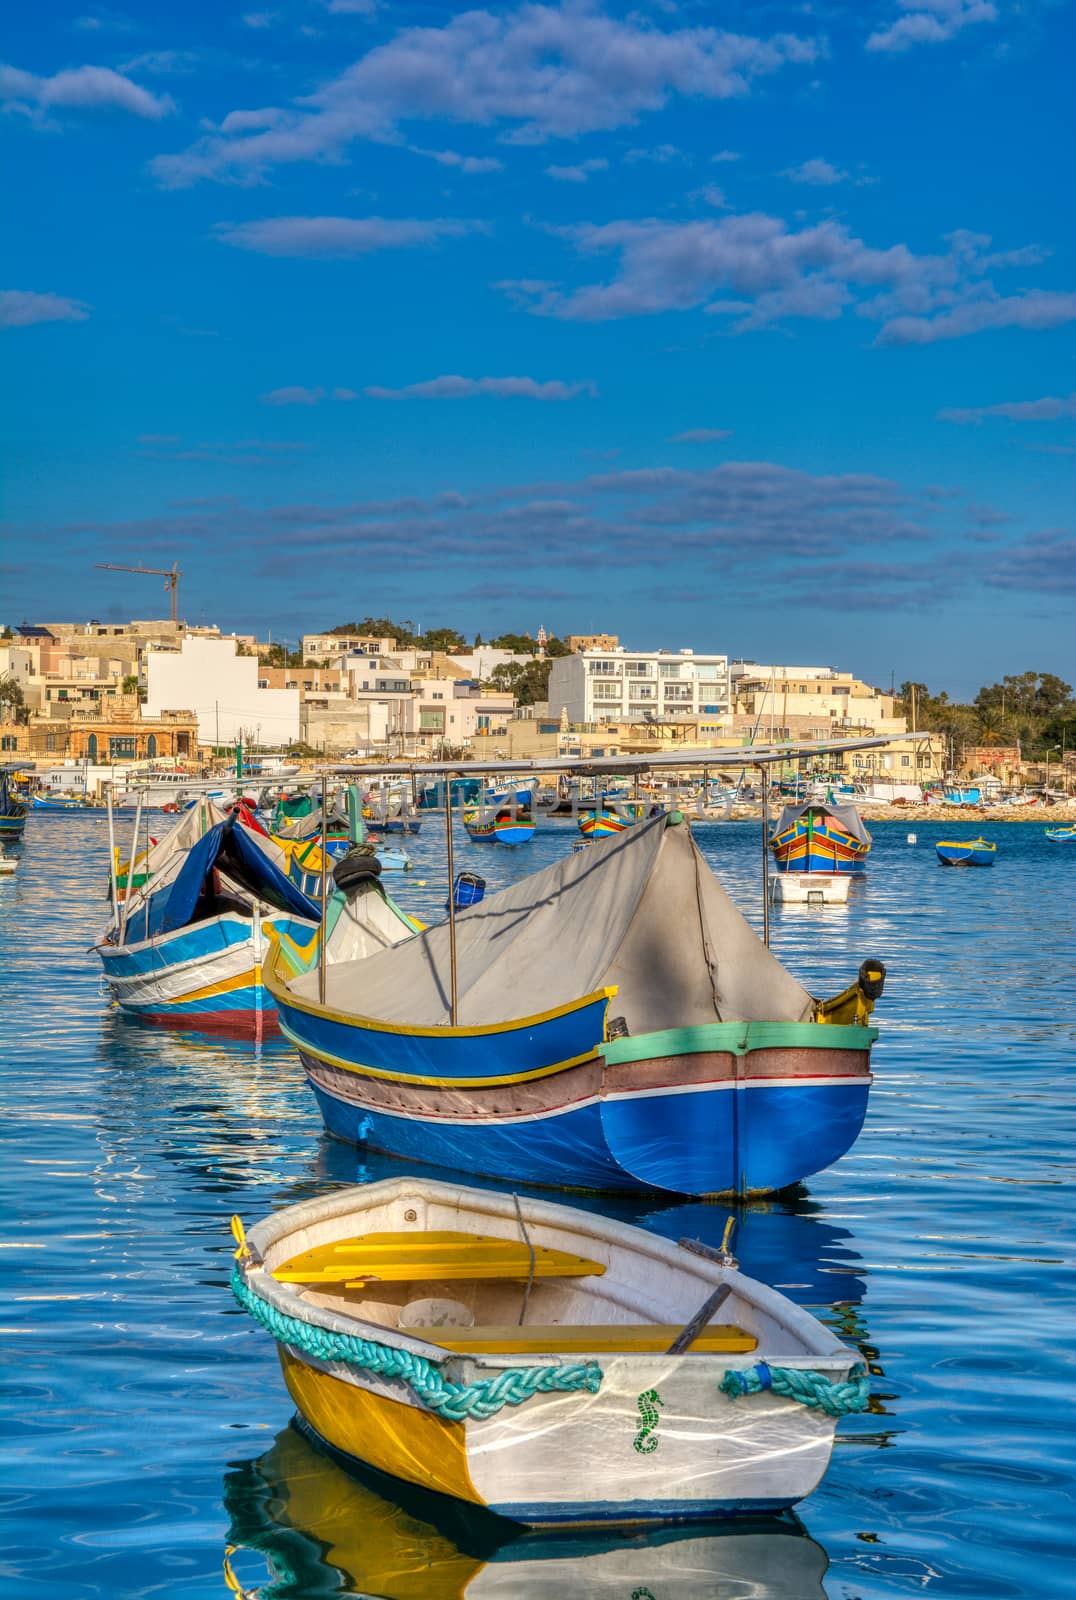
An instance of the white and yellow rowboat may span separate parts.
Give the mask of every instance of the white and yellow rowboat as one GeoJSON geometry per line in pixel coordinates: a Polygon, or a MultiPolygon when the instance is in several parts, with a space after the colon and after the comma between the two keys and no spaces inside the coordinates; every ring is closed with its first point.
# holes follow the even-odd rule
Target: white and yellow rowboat
{"type": "Polygon", "coordinates": [[[344,1457],[529,1525],[654,1521],[777,1512],[810,1495],[826,1471],[838,1416],[867,1407],[868,1380],[856,1353],[783,1295],[738,1273],[732,1257],[670,1242],[583,1210],[422,1179],[403,1178],[345,1190],[286,1209],[242,1233],[232,1286],[241,1304],[276,1337],[287,1388],[310,1431],[344,1457]]]}

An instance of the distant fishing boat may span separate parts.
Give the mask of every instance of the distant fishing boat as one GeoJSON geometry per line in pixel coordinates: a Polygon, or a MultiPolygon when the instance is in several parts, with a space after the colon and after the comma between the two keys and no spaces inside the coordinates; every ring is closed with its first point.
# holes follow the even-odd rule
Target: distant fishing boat
{"type": "Polygon", "coordinates": [[[622,832],[647,817],[662,814],[664,808],[659,804],[642,801],[617,799],[613,800],[606,796],[591,809],[582,811],[577,820],[578,829],[587,838],[606,838],[622,832]]]}
{"type": "Polygon", "coordinates": [[[1061,827],[1045,829],[1045,837],[1052,842],[1076,842],[1076,823],[1061,827]]]}
{"type": "Polygon", "coordinates": [[[281,945],[265,972],[286,1036],[297,1046],[330,1133],[347,1141],[463,1172],[576,1188],[667,1191],[690,1194],[765,1192],[784,1188],[835,1161],[855,1142],[865,1114],[870,1078],[871,1010],[884,985],[884,967],[864,962],[858,980],[833,1001],[819,1001],[798,983],[756,936],[714,877],[677,812],[628,830],[596,851],[585,849],[483,900],[459,919],[364,961],[329,965],[323,1002],[313,975],[295,974],[281,945]]]}
{"type": "Polygon", "coordinates": [[[5,854],[0,849],[0,876],[7,876],[12,875],[16,872],[17,864],[17,858],[5,854]]]}
{"type": "Polygon", "coordinates": [[[953,866],[969,865],[973,866],[988,867],[993,865],[997,848],[995,843],[979,838],[974,840],[956,841],[944,841],[936,843],[936,850],[939,861],[944,865],[953,866]]]}
{"type": "Polygon", "coordinates": [[[12,791],[8,773],[0,768],[0,842],[20,840],[24,830],[28,808],[12,791]]]}
{"type": "Polygon", "coordinates": [[[770,842],[778,872],[858,873],[864,871],[873,840],[854,806],[812,803],[784,807],[770,842]]]}
{"type": "Polygon", "coordinates": [[[61,813],[86,810],[87,806],[85,797],[67,797],[50,795],[34,794],[32,798],[32,809],[36,812],[50,812],[61,813]]]}
{"type": "Polygon", "coordinates": [[[946,785],[943,790],[943,798],[945,803],[953,805],[976,806],[981,803],[981,790],[977,787],[962,787],[954,785],[946,785]]]}
{"type": "Polygon", "coordinates": [[[537,830],[530,808],[531,791],[527,790],[513,796],[491,796],[477,809],[464,811],[463,820],[465,830],[473,842],[493,842],[508,845],[519,845],[529,842],[537,830]],[[521,799],[519,794],[525,794],[526,799],[521,799]]]}
{"type": "Polygon", "coordinates": [[[780,1512],[811,1494],[826,1473],[838,1417],[866,1409],[870,1382],[859,1354],[779,1292],[741,1274],[727,1252],[669,1242],[641,1229],[579,1209],[411,1176],[349,1188],[282,1209],[245,1233],[238,1217],[232,1289],[240,1305],[275,1338],[287,1388],[308,1430],[347,1460],[529,1526],[653,1523],[780,1512]]]}

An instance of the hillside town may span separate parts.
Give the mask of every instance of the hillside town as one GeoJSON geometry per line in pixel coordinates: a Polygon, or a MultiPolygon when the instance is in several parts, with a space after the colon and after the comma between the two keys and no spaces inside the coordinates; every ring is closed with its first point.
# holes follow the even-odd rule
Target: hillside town
{"type": "Polygon", "coordinates": [[[284,642],[167,620],[40,622],[6,626],[0,639],[0,760],[33,769],[43,789],[91,795],[146,770],[204,773],[236,752],[311,762],[398,762],[581,758],[730,749],[757,744],[886,736],[885,748],[835,756],[834,771],[885,799],[947,781],[976,782],[986,794],[1030,788],[1065,795],[1074,789],[1074,752],[1065,748],[1063,720],[1059,742],[1028,749],[990,708],[963,725],[946,698],[913,683],[884,692],[843,667],[755,662],[680,647],[633,649],[612,633],[555,637],[545,631],[468,642],[450,628],[421,633],[370,619],[284,642]]]}

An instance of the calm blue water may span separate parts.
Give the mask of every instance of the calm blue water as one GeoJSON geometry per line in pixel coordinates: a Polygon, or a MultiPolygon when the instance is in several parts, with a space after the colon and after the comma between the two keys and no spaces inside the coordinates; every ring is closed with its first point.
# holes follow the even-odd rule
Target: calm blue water
{"type": "MultiPolygon", "coordinates": [[[[876,824],[870,874],[852,887],[849,908],[774,910],[773,947],[817,993],[842,989],[868,954],[889,965],[868,1124],[853,1152],[794,1201],[750,1208],[738,1244],[742,1267],[822,1313],[870,1357],[874,1411],[844,1422],[825,1484],[785,1526],[732,1529],[694,1546],[646,1539],[614,1556],[574,1549],[562,1563],[527,1542],[486,1557],[481,1530],[434,1528],[424,1505],[400,1510],[316,1454],[294,1430],[271,1342],[235,1309],[228,1291],[230,1213],[253,1219],[325,1188],[394,1170],[327,1141],[291,1052],[146,1032],[110,1011],[89,946],[105,918],[106,833],[101,818],[31,817],[16,878],[0,880],[4,1225],[0,1232],[4,1445],[0,1591],[23,1599],[227,1596],[221,1562],[230,1536],[235,1581],[266,1600],[367,1593],[390,1596],[639,1594],[657,1600],[862,1600],[901,1595],[1027,1600],[1076,1595],[1073,1251],[1068,1188],[1073,1171],[1076,847],[1048,845],[1036,824],[987,827],[1001,845],[994,869],[943,869],[934,861],[934,838],[973,835],[982,825],[876,824]]],[[[760,915],[758,824],[701,824],[696,836],[747,915],[760,915]]],[[[549,824],[520,852],[459,842],[456,861],[499,883],[569,851],[571,826],[549,824]]],[[[416,872],[389,880],[404,905],[427,914],[444,903],[443,832],[434,818],[412,845],[416,872]]],[[[622,1203],[617,1210],[665,1233],[719,1237],[727,1210],[701,1204],[652,1208],[622,1203]]]]}

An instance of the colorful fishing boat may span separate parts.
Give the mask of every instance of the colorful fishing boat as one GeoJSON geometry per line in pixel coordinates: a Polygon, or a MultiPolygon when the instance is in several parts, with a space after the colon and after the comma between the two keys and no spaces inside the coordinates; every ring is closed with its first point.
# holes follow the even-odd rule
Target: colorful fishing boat
{"type": "Polygon", "coordinates": [[[1045,837],[1052,842],[1066,843],[1064,842],[1076,843],[1076,823],[1061,827],[1045,829],[1045,837]]]}
{"type": "Polygon", "coordinates": [[[954,841],[941,841],[936,844],[936,852],[940,863],[949,866],[971,866],[988,867],[994,864],[997,845],[980,838],[972,840],[954,841]]]}
{"type": "Polygon", "coordinates": [[[237,821],[235,812],[205,828],[206,812],[201,808],[186,815],[164,844],[171,847],[155,861],[153,850],[149,857],[150,880],[126,898],[112,924],[96,947],[113,1000],[129,1015],[160,1025],[259,1037],[275,1023],[272,1002],[262,984],[262,963],[269,935],[286,936],[297,948],[311,943],[320,917],[320,906],[301,893],[258,843],[258,836],[237,821]]]}
{"type": "Polygon", "coordinates": [[[646,818],[661,814],[663,807],[646,801],[612,800],[607,796],[590,809],[581,812],[577,819],[578,828],[585,838],[605,838],[621,833],[636,823],[646,818]]]}
{"type": "Polygon", "coordinates": [[[714,877],[678,812],[627,830],[596,853],[585,849],[483,900],[453,927],[442,923],[394,950],[328,968],[324,1001],[312,976],[294,973],[279,945],[266,965],[266,982],[279,1008],[283,1031],[298,1049],[330,1133],[347,1141],[463,1172],[576,1188],[667,1191],[686,1194],[757,1193],[781,1189],[838,1160],[859,1135],[870,1086],[871,1010],[884,985],[884,967],[865,961],[856,982],[830,1002],[812,997],[760,941],[714,877]]]}
{"type": "Polygon", "coordinates": [[[427,1493],[369,1469],[344,1468],[317,1443],[301,1420],[281,1430],[267,1450],[228,1469],[221,1498],[229,1520],[224,1561],[227,1586],[233,1594],[269,1600],[270,1590],[293,1596],[338,1595],[391,1596],[393,1600],[624,1600],[660,1595],[662,1600],[745,1600],[826,1600],[823,1582],[828,1557],[793,1516],[620,1528],[615,1525],[573,1528],[551,1539],[546,1531],[531,1532],[476,1505],[427,1493]],[[273,1575],[270,1587],[244,1588],[236,1573],[263,1567],[273,1575]]]}
{"type": "Polygon", "coordinates": [[[17,840],[21,838],[24,830],[27,814],[27,807],[16,795],[12,788],[8,772],[0,769],[0,842],[17,840]]]}
{"type": "Polygon", "coordinates": [[[32,809],[36,812],[66,813],[75,812],[81,812],[87,809],[87,803],[85,797],[60,796],[35,793],[32,798],[32,809]]]}
{"type": "Polygon", "coordinates": [[[463,823],[468,836],[475,842],[491,842],[514,846],[529,842],[537,831],[530,812],[519,809],[515,804],[503,804],[497,808],[484,807],[476,810],[464,812],[463,823]]]}
{"type": "Polygon", "coordinates": [[[245,1233],[237,1217],[233,1291],[241,1306],[276,1339],[288,1393],[313,1435],[348,1460],[529,1526],[677,1521],[781,1512],[811,1494],[826,1473],[838,1417],[867,1408],[870,1384],[859,1354],[785,1296],[741,1274],[730,1254],[705,1248],[705,1254],[591,1212],[448,1183],[405,1177],[346,1189],[285,1208],[245,1233]]]}
{"type": "Polygon", "coordinates": [[[783,872],[854,873],[864,871],[872,840],[854,805],[810,803],[784,807],[770,841],[777,870],[783,872]]]}

